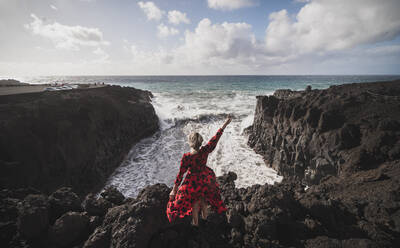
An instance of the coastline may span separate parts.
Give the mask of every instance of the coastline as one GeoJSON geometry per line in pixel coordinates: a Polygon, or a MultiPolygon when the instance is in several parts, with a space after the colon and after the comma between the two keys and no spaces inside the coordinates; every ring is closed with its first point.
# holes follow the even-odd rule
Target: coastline
{"type": "MultiPolygon", "coordinates": [[[[335,85],[328,89],[300,91],[280,90],[272,96],[259,96],[253,126],[247,130],[250,134],[249,144],[259,153],[263,155],[267,163],[284,175],[283,182],[273,185],[256,185],[246,188],[236,188],[234,183],[237,177],[233,172],[218,178],[223,198],[228,208],[226,215],[211,214],[200,230],[192,229],[187,219],[170,225],[164,214],[170,188],[163,184],[157,184],[145,187],[135,199],[125,198],[115,189],[106,189],[98,200],[91,193],[84,198],[82,192],[74,193],[74,189],[52,187],[44,193],[31,189],[2,189],[1,194],[1,216],[2,243],[18,247],[25,242],[34,247],[108,247],[113,246],[140,247],[174,247],[173,244],[185,244],[189,247],[393,247],[400,242],[400,199],[398,195],[400,188],[400,157],[399,128],[400,81],[335,85]],[[314,170],[314,178],[308,178],[306,172],[314,170]],[[31,229],[32,223],[39,223],[37,231],[31,229]],[[74,236],[65,230],[76,230],[74,236]],[[305,190],[306,183],[310,187],[305,190]]],[[[134,89],[114,88],[110,103],[134,89]]],[[[140,96],[132,102],[148,105],[149,93],[137,91],[140,96]]],[[[68,99],[73,96],[66,92],[49,92],[68,99]]],[[[110,90],[110,86],[103,89],[87,90],[89,96],[95,92],[110,90]]],[[[22,94],[18,101],[23,102],[32,94],[22,94]]],[[[0,98],[0,107],[12,98],[0,98]]]]}
{"type": "MultiPolygon", "coordinates": [[[[0,80],[0,96],[5,95],[26,94],[30,93],[34,93],[48,91],[49,89],[53,89],[54,91],[54,87],[58,86],[71,85],[69,84],[33,84],[23,83],[19,81],[10,79],[6,80],[0,80]]],[[[72,87],[70,90],[84,89],[104,87],[107,85],[101,84],[78,84],[80,85],[76,85],[76,89],[72,89],[72,87]]]]}
{"type": "Polygon", "coordinates": [[[302,91],[278,90],[271,96],[258,96],[257,101],[256,112],[253,125],[250,129],[249,145],[258,153],[262,155],[267,165],[273,168],[285,177],[295,177],[308,185],[317,184],[325,177],[329,175],[344,177],[358,171],[377,168],[383,163],[400,159],[400,136],[398,132],[400,128],[400,110],[399,106],[400,86],[400,80],[396,81],[355,84],[336,85],[324,90],[306,90],[302,91]]]}
{"type": "Polygon", "coordinates": [[[119,164],[134,144],[142,138],[150,135],[158,130],[158,119],[151,104],[151,93],[137,89],[115,86],[102,87],[8,95],[0,96],[0,122],[2,129],[0,146],[2,151],[0,160],[1,166],[0,187],[8,188],[34,187],[45,192],[50,192],[62,186],[70,186],[77,192],[81,194],[100,189],[107,178],[119,164]]]}

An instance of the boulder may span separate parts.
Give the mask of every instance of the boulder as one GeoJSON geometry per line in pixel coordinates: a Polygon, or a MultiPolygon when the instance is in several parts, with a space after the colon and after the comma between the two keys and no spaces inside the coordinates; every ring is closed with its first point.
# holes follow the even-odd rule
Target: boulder
{"type": "Polygon", "coordinates": [[[18,229],[21,235],[29,239],[37,238],[43,234],[47,230],[49,223],[49,206],[47,197],[44,195],[27,195],[23,201],[19,203],[18,208],[19,215],[18,218],[18,229]]]}
{"type": "Polygon", "coordinates": [[[83,208],[88,214],[93,215],[103,216],[107,213],[108,209],[112,207],[112,203],[108,201],[103,198],[97,198],[94,194],[90,193],[91,194],[88,194],[83,202],[83,208]]]}
{"type": "Polygon", "coordinates": [[[111,247],[118,247],[122,245],[129,247],[146,247],[154,234],[160,229],[168,225],[168,221],[165,213],[166,207],[169,197],[169,193],[171,189],[164,184],[157,184],[147,187],[141,191],[135,200],[126,203],[120,206],[116,206],[109,210],[105,217],[103,224],[111,226],[111,234],[112,238],[111,243],[111,247]]]}
{"type": "Polygon", "coordinates": [[[89,218],[88,213],[71,212],[67,212],[62,216],[58,219],[56,221],[53,226],[50,227],[48,235],[50,241],[54,246],[59,247],[70,247],[74,244],[78,243],[88,236],[89,218]]]}
{"type": "Polygon", "coordinates": [[[50,218],[52,223],[58,218],[65,213],[69,211],[80,211],[82,210],[81,205],[81,201],[77,194],[73,192],[71,188],[67,187],[64,187],[59,189],[54,192],[49,196],[50,214],[50,218]]]}
{"type": "Polygon", "coordinates": [[[101,194],[101,196],[106,200],[116,205],[121,205],[125,199],[125,198],[122,193],[118,191],[115,187],[111,186],[108,186],[101,194]]]}

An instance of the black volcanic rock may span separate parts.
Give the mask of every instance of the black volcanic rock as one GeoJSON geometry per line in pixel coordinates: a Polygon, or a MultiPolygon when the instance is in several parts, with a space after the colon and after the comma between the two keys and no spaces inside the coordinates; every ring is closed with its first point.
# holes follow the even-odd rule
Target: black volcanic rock
{"type": "Polygon", "coordinates": [[[56,221],[53,226],[50,227],[48,235],[49,240],[51,244],[56,247],[70,247],[78,241],[88,236],[89,220],[89,216],[85,213],[71,212],[66,213],[58,219],[56,221]]]}
{"type": "Polygon", "coordinates": [[[33,239],[38,237],[44,233],[47,229],[49,224],[49,210],[48,200],[45,195],[28,195],[23,201],[19,203],[18,208],[19,212],[18,219],[18,229],[21,235],[29,239],[33,239]]]}
{"type": "Polygon", "coordinates": [[[113,205],[112,203],[101,197],[102,198],[97,198],[93,193],[89,193],[86,197],[82,204],[85,211],[89,213],[90,215],[103,216],[107,213],[108,209],[112,207],[113,205]]]}
{"type": "Polygon", "coordinates": [[[112,203],[117,205],[121,205],[125,199],[125,198],[122,193],[117,190],[114,186],[108,186],[101,194],[101,196],[106,200],[112,203]]]}
{"type": "Polygon", "coordinates": [[[325,90],[311,90],[301,91],[279,90],[272,96],[258,96],[255,116],[253,125],[250,129],[249,145],[262,155],[267,165],[273,168],[285,177],[293,176],[304,180],[309,184],[316,184],[324,177],[328,175],[346,176],[356,171],[372,169],[387,161],[393,161],[400,158],[400,81],[348,84],[331,87],[325,90]]]}
{"type": "Polygon", "coordinates": [[[165,227],[168,223],[168,221],[165,213],[166,207],[169,197],[169,193],[171,189],[164,184],[156,184],[145,188],[141,191],[136,199],[119,206],[110,209],[104,219],[103,227],[111,226],[111,233],[112,239],[110,243],[111,247],[146,247],[153,235],[161,228],[165,227]]]}
{"type": "MultiPolygon", "coordinates": [[[[115,206],[109,209],[103,221],[102,225],[97,227],[84,244],[84,247],[147,247],[147,243],[151,242],[153,236],[161,230],[169,225],[165,212],[166,205],[169,197],[170,188],[163,184],[156,184],[145,188],[141,191],[136,199],[127,199],[125,203],[119,206],[115,206]]],[[[106,201],[104,198],[98,198],[106,201]]]]}
{"type": "MultiPolygon", "coordinates": [[[[21,247],[25,244],[34,247],[161,247],[169,248],[176,247],[323,247],[397,247],[400,241],[400,197],[400,160],[382,164],[379,168],[356,172],[348,177],[329,177],[305,190],[299,181],[287,178],[281,183],[274,185],[256,185],[246,188],[235,188],[236,175],[232,172],[217,178],[220,185],[222,197],[228,209],[225,214],[217,214],[211,211],[206,221],[201,221],[199,229],[190,225],[191,218],[180,219],[173,223],[168,222],[165,212],[170,190],[165,184],[158,184],[146,187],[135,199],[126,199],[123,204],[109,208],[105,217],[92,216],[86,212],[67,212],[45,231],[35,234],[35,238],[24,239],[20,231],[31,227],[31,222],[26,222],[26,227],[19,226],[18,231],[13,224],[15,217],[0,223],[2,244],[21,247]]],[[[25,204],[27,210],[46,207],[46,195],[30,195],[16,205],[25,204]]],[[[19,212],[19,218],[26,214],[19,212]]]]}
{"type": "Polygon", "coordinates": [[[73,192],[71,188],[65,187],[64,187],[57,190],[50,195],[48,199],[49,199],[50,211],[50,220],[52,224],[57,218],[58,218],[65,213],[69,211],[81,211],[81,201],[78,195],[73,192]]]}
{"type": "Polygon", "coordinates": [[[99,88],[46,92],[0,96],[0,188],[22,188],[31,186],[47,193],[51,192],[62,186],[70,186],[78,195],[99,189],[135,143],[158,130],[158,119],[150,102],[151,93],[127,87],[111,86],[99,88]]]}
{"type": "MultiPolygon", "coordinates": [[[[32,231],[32,220],[41,221],[49,210],[49,199],[34,189],[0,190],[0,245],[7,247],[152,247],[228,247],[301,247],[398,247],[400,243],[400,166],[398,139],[398,116],[393,116],[398,110],[395,98],[400,91],[394,83],[383,83],[384,87],[379,84],[357,84],[345,88],[351,102],[358,98],[358,108],[354,109],[355,104],[341,105],[344,89],[333,87],[325,91],[311,90],[307,93],[281,90],[277,94],[284,98],[270,97],[260,97],[257,107],[256,123],[274,130],[262,129],[255,145],[260,153],[267,155],[279,148],[282,155],[273,159],[275,165],[287,173],[282,182],[274,185],[255,185],[245,188],[235,188],[236,174],[231,172],[217,178],[223,199],[228,209],[227,213],[217,214],[211,211],[207,219],[197,228],[190,225],[190,217],[169,224],[165,213],[170,190],[164,183],[145,187],[135,199],[124,199],[116,189],[106,190],[102,197],[97,198],[92,193],[86,197],[81,210],[65,213],[52,224],[41,222],[41,231],[32,231]],[[303,171],[311,171],[321,176],[312,180],[315,184],[307,186],[303,171]],[[328,108],[327,103],[341,106],[342,110],[328,108]],[[287,154],[291,154],[295,166],[288,162],[287,154]],[[380,99],[370,98],[368,103],[366,93],[380,99]],[[293,144],[297,144],[295,156],[293,154],[293,144]],[[271,139],[271,132],[277,136],[271,139]],[[18,221],[26,217],[25,222],[18,221]],[[338,98],[337,102],[330,97],[338,98]],[[309,165],[310,160],[316,163],[309,165]],[[17,206],[19,211],[12,210],[17,206]]],[[[75,197],[65,188],[57,191],[57,202],[66,210],[75,197]]]]}
{"type": "Polygon", "coordinates": [[[91,235],[85,243],[83,247],[86,248],[106,248],[110,247],[110,240],[111,236],[110,235],[111,231],[111,227],[107,227],[103,228],[104,227],[98,227],[91,235]]]}

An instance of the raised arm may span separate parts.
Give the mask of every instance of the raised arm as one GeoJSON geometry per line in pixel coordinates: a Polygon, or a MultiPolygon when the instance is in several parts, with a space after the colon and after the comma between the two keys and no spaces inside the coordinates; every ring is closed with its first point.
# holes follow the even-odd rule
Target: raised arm
{"type": "Polygon", "coordinates": [[[212,152],[215,148],[224,130],[229,123],[230,123],[231,119],[232,118],[228,118],[222,127],[217,131],[216,135],[214,135],[206,145],[201,148],[201,152],[202,151],[209,153],[212,152]]]}
{"type": "Polygon", "coordinates": [[[207,144],[202,147],[201,146],[200,152],[202,152],[211,153],[215,148],[223,132],[223,130],[224,129],[220,128],[215,135],[211,138],[207,144]]]}

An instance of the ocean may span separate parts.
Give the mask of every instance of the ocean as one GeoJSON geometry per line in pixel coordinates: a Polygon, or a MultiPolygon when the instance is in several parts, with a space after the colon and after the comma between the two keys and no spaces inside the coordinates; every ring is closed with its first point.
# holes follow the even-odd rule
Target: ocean
{"type": "Polygon", "coordinates": [[[33,83],[103,83],[124,86],[128,86],[151,91],[154,96],[152,103],[160,121],[160,131],[148,138],[144,139],[134,146],[121,164],[110,177],[106,185],[115,185],[125,196],[134,197],[146,186],[157,183],[163,183],[172,186],[179,169],[180,160],[183,154],[189,151],[189,147],[186,141],[189,134],[193,131],[199,132],[204,138],[205,142],[211,138],[222,125],[228,114],[232,117],[232,122],[226,129],[217,147],[209,157],[208,164],[215,172],[219,176],[230,171],[234,172],[239,176],[235,182],[237,187],[246,187],[256,184],[271,184],[283,180],[274,170],[266,166],[262,157],[247,146],[247,136],[244,130],[253,123],[257,95],[271,95],[276,89],[285,89],[300,90],[309,85],[314,89],[323,89],[333,85],[350,83],[384,81],[389,80],[400,79],[400,75],[358,75],[352,76],[347,76],[80,76],[16,78],[24,82],[33,83]]]}

